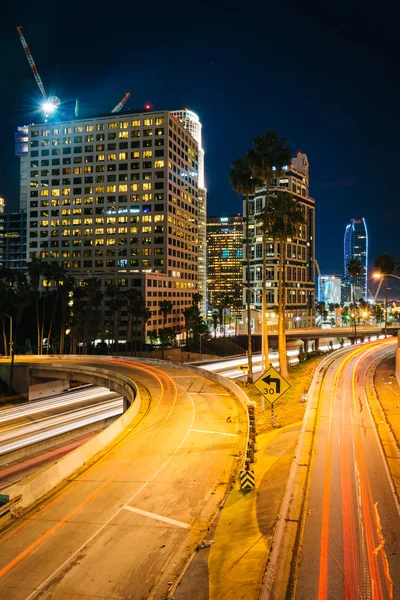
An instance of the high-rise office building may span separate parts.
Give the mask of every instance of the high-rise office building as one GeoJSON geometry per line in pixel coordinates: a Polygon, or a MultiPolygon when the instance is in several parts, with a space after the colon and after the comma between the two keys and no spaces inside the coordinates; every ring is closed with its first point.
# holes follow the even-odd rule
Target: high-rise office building
{"type": "Polygon", "coordinates": [[[202,297],[202,301],[200,306],[202,314],[205,318],[207,311],[207,248],[206,243],[207,195],[207,191],[205,187],[205,181],[204,158],[205,153],[202,144],[202,125],[197,114],[187,109],[174,110],[170,113],[177,118],[184,126],[198,143],[198,289],[202,297]]]}
{"type": "MultiPolygon", "coordinates": [[[[286,167],[282,176],[272,181],[270,192],[287,191],[298,203],[304,215],[305,224],[299,227],[298,235],[287,243],[287,255],[285,259],[286,326],[290,328],[297,326],[312,326],[315,322],[315,201],[309,195],[309,164],[306,154],[298,153],[292,160],[291,164],[286,167]]],[[[250,239],[244,242],[250,244],[250,267],[251,285],[258,293],[252,295],[252,304],[257,310],[261,310],[263,271],[262,217],[265,204],[265,188],[260,188],[249,200],[249,216],[250,239]]],[[[270,238],[267,242],[267,271],[266,275],[267,293],[267,319],[270,329],[276,329],[277,319],[275,308],[278,303],[278,281],[279,243],[270,238]]],[[[243,211],[245,216],[245,203],[243,203],[243,211]]],[[[246,256],[245,247],[243,253],[246,256]]]]}
{"type": "MultiPolygon", "coordinates": [[[[361,298],[365,301],[369,300],[367,287],[368,281],[368,235],[366,223],[364,218],[359,219],[351,219],[350,223],[346,226],[344,238],[344,278],[347,283],[352,283],[354,297],[344,301],[354,301],[358,302],[361,298]],[[361,263],[362,267],[362,271],[359,277],[353,282],[348,272],[347,265],[351,259],[358,259],[361,263]]],[[[347,285],[348,290],[351,285],[347,285]]]]}
{"type": "MultiPolygon", "coordinates": [[[[103,290],[112,283],[123,288],[140,287],[153,314],[146,328],[147,332],[162,327],[162,316],[158,308],[159,301],[166,298],[173,303],[173,313],[167,317],[167,326],[174,328],[179,337],[183,332],[185,324],[183,312],[192,303],[192,294],[198,291],[198,143],[181,123],[167,111],[127,111],[123,113],[19,127],[16,139],[16,153],[24,162],[24,172],[21,166],[21,206],[27,206],[27,259],[37,258],[60,263],[80,281],[93,277],[101,279],[103,290]]],[[[99,324],[98,335],[104,340],[108,309],[103,307],[104,322],[99,324]]],[[[127,335],[128,316],[122,312],[120,339],[127,335]]]]}
{"type": "Polygon", "coordinates": [[[4,268],[15,269],[25,268],[26,264],[26,238],[27,228],[26,213],[0,213],[0,263],[4,268]]]}
{"type": "Polygon", "coordinates": [[[239,215],[225,215],[216,217],[207,217],[207,260],[208,282],[208,306],[209,310],[217,307],[222,299],[228,296],[231,302],[233,312],[241,313],[243,270],[243,217],[239,215]]]}

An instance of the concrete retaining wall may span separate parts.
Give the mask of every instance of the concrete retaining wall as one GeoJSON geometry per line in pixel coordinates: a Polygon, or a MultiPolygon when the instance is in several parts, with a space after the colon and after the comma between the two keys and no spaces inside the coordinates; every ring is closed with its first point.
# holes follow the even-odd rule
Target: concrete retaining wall
{"type": "MultiPolygon", "coordinates": [[[[140,409],[141,403],[140,393],[133,381],[123,375],[104,369],[80,366],[73,368],[68,365],[65,369],[71,372],[79,379],[79,374],[92,375],[97,377],[104,375],[102,384],[111,389],[110,382],[115,386],[119,379],[119,391],[130,404],[128,410],[108,427],[93,438],[61,459],[56,463],[48,468],[2,490],[3,494],[9,496],[11,503],[16,497],[21,496],[17,504],[13,506],[13,512],[26,509],[55,488],[99,454],[110,444],[115,441],[132,422],[140,409]]],[[[46,369],[52,369],[52,365],[46,365],[46,369]]],[[[63,367],[61,365],[57,365],[58,370],[63,367]]]]}
{"type": "Polygon", "coordinates": [[[400,386],[400,330],[398,333],[398,346],[396,350],[396,375],[397,381],[399,384],[400,386]]]}

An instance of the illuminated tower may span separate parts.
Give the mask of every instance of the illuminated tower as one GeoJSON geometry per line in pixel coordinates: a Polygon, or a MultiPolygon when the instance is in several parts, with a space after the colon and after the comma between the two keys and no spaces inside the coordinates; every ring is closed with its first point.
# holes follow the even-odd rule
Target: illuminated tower
{"type": "Polygon", "coordinates": [[[198,247],[198,290],[202,297],[201,310],[204,317],[207,315],[207,275],[206,271],[207,259],[207,251],[206,247],[207,235],[207,191],[205,187],[204,160],[204,150],[202,146],[202,125],[197,114],[187,109],[170,111],[184,126],[198,143],[199,154],[198,155],[198,231],[199,246],[198,247]]]}
{"type": "Polygon", "coordinates": [[[367,302],[368,298],[367,284],[368,280],[368,235],[366,223],[364,218],[358,219],[351,219],[350,223],[346,226],[344,240],[344,272],[346,281],[352,280],[347,269],[347,265],[351,259],[357,259],[361,262],[362,268],[361,276],[355,278],[354,293],[356,303],[361,298],[367,302]]]}

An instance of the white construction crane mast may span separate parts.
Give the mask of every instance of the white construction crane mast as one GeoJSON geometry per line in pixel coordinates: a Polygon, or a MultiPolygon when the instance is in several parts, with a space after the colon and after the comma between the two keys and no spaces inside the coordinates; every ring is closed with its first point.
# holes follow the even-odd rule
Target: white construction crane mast
{"type": "MultiPolygon", "coordinates": [[[[47,96],[43,83],[26,41],[22,33],[22,27],[18,26],[17,28],[23,48],[37,84],[43,98],[43,102],[41,106],[41,109],[44,114],[46,121],[50,114],[54,113],[56,109],[60,106],[60,99],[56,96],[47,96]]],[[[111,112],[114,113],[118,113],[124,105],[130,96],[129,91],[114,108],[111,112]]],[[[79,100],[77,100],[75,107],[75,116],[78,116],[79,112],[79,100]]]]}

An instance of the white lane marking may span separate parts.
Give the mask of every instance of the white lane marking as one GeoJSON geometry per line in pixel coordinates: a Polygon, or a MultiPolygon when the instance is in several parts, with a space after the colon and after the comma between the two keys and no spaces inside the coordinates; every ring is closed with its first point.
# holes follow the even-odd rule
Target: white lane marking
{"type": "MultiPolygon", "coordinates": [[[[96,537],[100,533],[106,528],[109,524],[123,509],[119,508],[76,550],[39,585],[38,585],[34,591],[25,598],[25,600],[30,600],[40,592],[55,576],[61,570],[96,537]]],[[[184,393],[189,395],[192,405],[192,417],[191,422],[185,435],[173,453],[169,457],[138,489],[131,497],[127,500],[128,504],[133,501],[135,497],[141,493],[154,478],[158,476],[161,472],[169,463],[179,451],[185,442],[191,430],[195,417],[195,407],[193,399],[190,393],[184,390],[184,393]]],[[[141,449],[145,448],[157,434],[163,426],[168,420],[176,403],[176,399],[175,399],[167,416],[152,437],[141,449]]]]}
{"type": "Polygon", "coordinates": [[[205,430],[195,429],[191,429],[192,432],[204,433],[208,434],[221,435],[233,437],[236,437],[237,434],[229,433],[214,431],[205,430]]]}
{"type": "Polygon", "coordinates": [[[189,524],[176,520],[146,511],[140,509],[126,505],[125,504],[122,508],[129,511],[140,514],[140,515],[155,519],[156,520],[165,522],[183,528],[189,528],[190,526],[189,524]]]}

